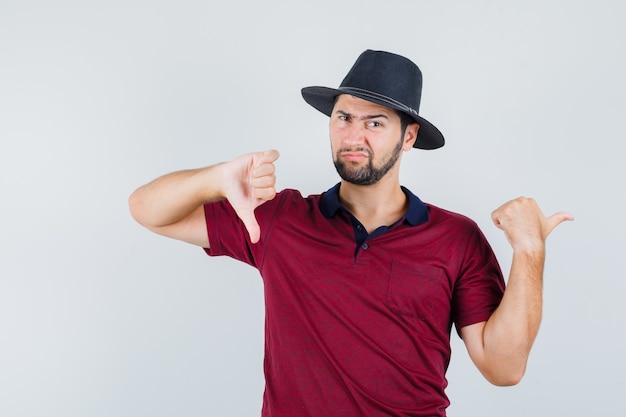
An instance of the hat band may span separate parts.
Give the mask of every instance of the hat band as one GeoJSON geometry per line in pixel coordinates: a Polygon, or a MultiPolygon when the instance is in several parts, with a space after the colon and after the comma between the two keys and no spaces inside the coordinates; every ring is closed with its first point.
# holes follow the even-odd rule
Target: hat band
{"type": "Polygon", "coordinates": [[[416,115],[418,115],[417,111],[401,103],[394,99],[384,95],[367,90],[362,89],[353,87],[339,87],[339,90],[349,93],[353,92],[362,95],[390,104],[394,107],[398,107],[403,111],[416,115]]]}

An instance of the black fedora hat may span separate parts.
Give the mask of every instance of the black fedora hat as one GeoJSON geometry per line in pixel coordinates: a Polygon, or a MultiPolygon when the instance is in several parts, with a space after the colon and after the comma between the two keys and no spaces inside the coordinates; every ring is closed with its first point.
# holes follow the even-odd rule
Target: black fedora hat
{"type": "Polygon", "coordinates": [[[408,59],[402,56],[383,51],[366,50],[359,57],[341,84],[338,89],[316,86],[303,88],[302,93],[304,100],[316,109],[329,116],[331,115],[337,96],[347,94],[381,105],[395,109],[412,117],[420,126],[417,139],[413,147],[423,149],[434,149],[442,147],[445,143],[443,135],[436,127],[418,114],[421,99],[422,81],[422,75],[418,66],[408,59]]]}

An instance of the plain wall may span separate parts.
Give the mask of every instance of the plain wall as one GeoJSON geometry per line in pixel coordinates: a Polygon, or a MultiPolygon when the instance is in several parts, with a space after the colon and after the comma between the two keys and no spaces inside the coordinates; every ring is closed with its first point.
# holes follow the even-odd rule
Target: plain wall
{"type": "Polygon", "coordinates": [[[326,117],[303,102],[299,89],[312,85],[337,86],[363,49],[381,49],[405,55],[420,65],[425,78],[420,112],[446,135],[446,147],[430,152],[414,150],[403,157],[402,182],[425,201],[473,217],[487,236],[507,272],[512,253],[502,233],[491,224],[490,212],[509,199],[522,195],[535,197],[547,214],[567,209],[577,220],[560,226],[548,240],[543,323],[524,380],[517,387],[497,388],[488,384],[474,368],[457,336],[453,334],[453,357],[449,372],[450,417],[617,415],[624,412],[625,341],[620,329],[626,312],[623,301],[625,290],[624,150],[626,5],[618,1],[327,1],[303,4],[293,1],[36,1],[1,1],[0,12],[0,415],[8,417],[237,416],[259,416],[263,386],[263,293],[258,271],[229,259],[210,259],[198,248],[154,235],[131,220],[126,199],[136,187],[168,171],[214,164],[254,150],[279,149],[278,188],[298,188],[305,194],[322,192],[338,181],[330,157],[326,117]]]}

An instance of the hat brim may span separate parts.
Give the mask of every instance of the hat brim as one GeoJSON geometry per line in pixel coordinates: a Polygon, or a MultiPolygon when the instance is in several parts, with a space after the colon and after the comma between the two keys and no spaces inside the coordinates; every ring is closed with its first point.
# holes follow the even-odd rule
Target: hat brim
{"type": "Polygon", "coordinates": [[[418,135],[413,147],[426,150],[436,149],[444,146],[445,142],[443,135],[434,125],[419,115],[407,111],[406,107],[390,99],[375,93],[364,90],[355,91],[352,89],[349,91],[318,86],[304,87],[301,91],[304,100],[313,107],[328,116],[331,116],[336,101],[336,97],[342,94],[347,94],[405,113],[414,119],[419,125],[418,135]]]}

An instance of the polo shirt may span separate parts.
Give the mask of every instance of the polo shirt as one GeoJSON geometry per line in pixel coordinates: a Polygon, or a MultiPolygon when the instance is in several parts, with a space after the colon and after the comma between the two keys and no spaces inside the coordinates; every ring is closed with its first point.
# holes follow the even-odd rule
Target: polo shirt
{"type": "Polygon", "coordinates": [[[261,416],[359,417],[364,416],[444,416],[449,402],[445,392],[447,382],[445,375],[450,359],[450,334],[453,323],[458,328],[487,320],[503,297],[504,281],[494,254],[478,226],[468,218],[422,202],[407,189],[403,189],[410,202],[405,216],[392,225],[379,228],[371,234],[359,229],[360,222],[338,202],[338,185],[324,193],[303,197],[297,190],[285,189],[254,211],[262,234],[259,242],[251,245],[246,229],[226,200],[204,205],[210,248],[205,251],[211,256],[229,256],[257,268],[263,278],[266,315],[264,368],[266,383],[261,416]]]}

